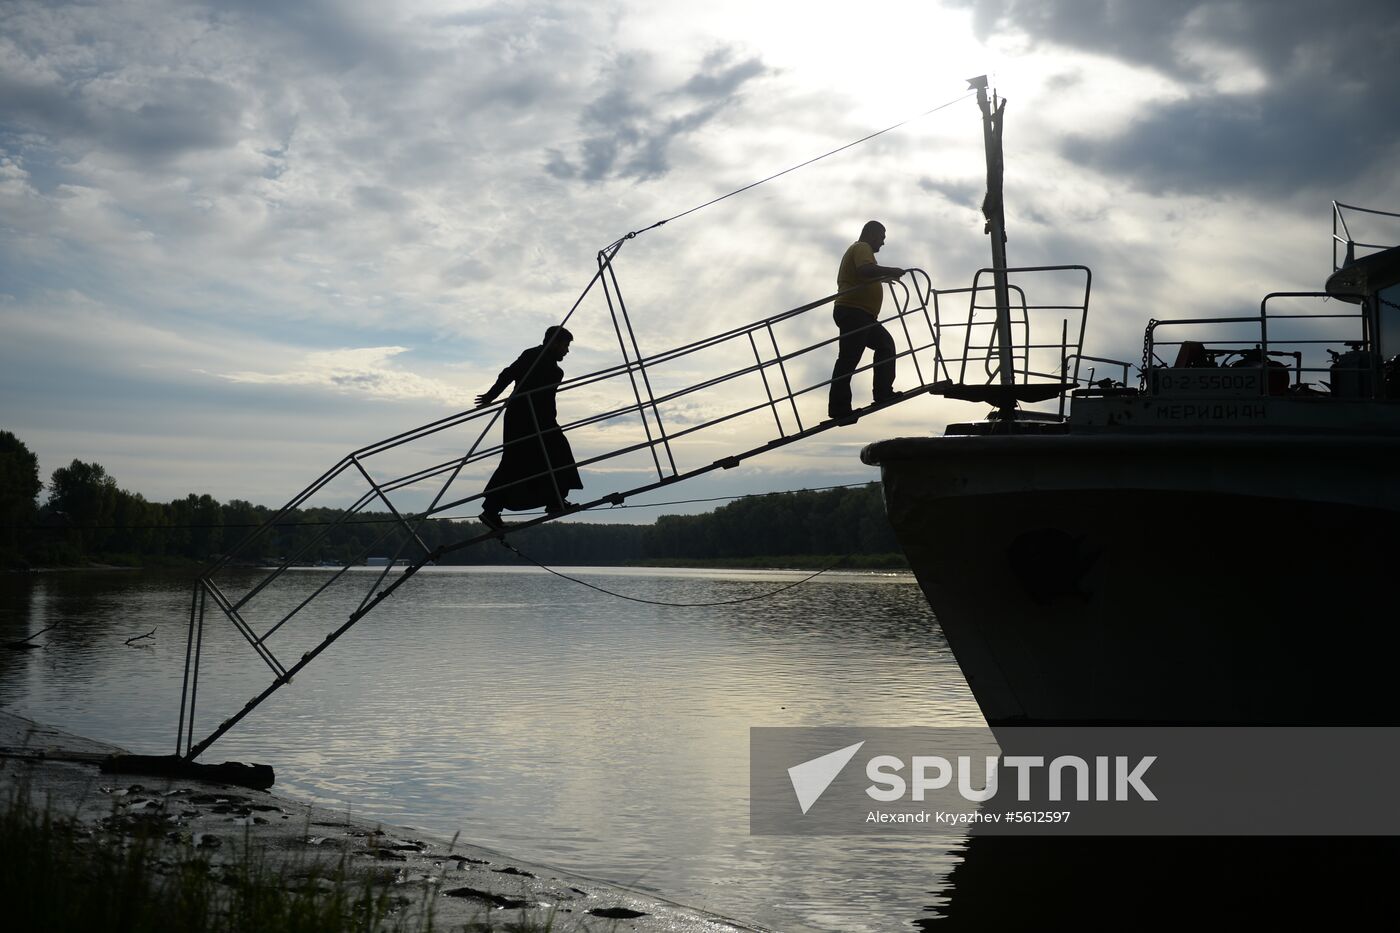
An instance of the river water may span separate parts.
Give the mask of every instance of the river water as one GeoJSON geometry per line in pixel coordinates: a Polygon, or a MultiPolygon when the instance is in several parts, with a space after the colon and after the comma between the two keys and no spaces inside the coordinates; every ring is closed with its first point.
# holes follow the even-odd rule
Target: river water
{"type": "MultiPolygon", "coordinates": [[[[912,575],[829,573],[768,598],[722,606],[682,608],[625,601],[533,568],[431,568],[420,573],[206,753],[202,761],[247,760],[274,765],[278,791],[469,842],[784,931],[881,931],[917,927],[943,899],[949,872],[959,859],[956,838],[752,837],[748,830],[748,741],[751,726],[928,726],[981,724],[982,718],[912,575]]],[[[0,584],[0,641],[13,641],[54,623],[41,650],[0,652],[0,704],[15,713],[144,753],[173,753],[192,584],[188,576],[112,571],[10,576],[0,584]]],[[[584,568],[568,572],[586,583],[637,598],[669,603],[705,603],[763,595],[806,575],[786,572],[584,568]]],[[[196,733],[201,737],[271,681],[270,670],[212,606],[205,635],[196,733]]],[[[367,569],[352,572],[268,641],[287,667],[345,619],[377,577],[367,569]]],[[[248,608],[260,633],[330,575],[329,570],[290,571],[248,608]]],[[[226,594],[246,592],[257,576],[235,573],[219,581],[226,594]]]]}

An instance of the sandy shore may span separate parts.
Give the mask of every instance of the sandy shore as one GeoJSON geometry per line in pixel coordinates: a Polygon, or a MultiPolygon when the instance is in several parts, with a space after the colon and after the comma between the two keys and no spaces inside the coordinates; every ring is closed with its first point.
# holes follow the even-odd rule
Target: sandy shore
{"type": "Polygon", "coordinates": [[[189,841],[213,861],[234,861],[247,841],[272,861],[280,860],[306,867],[316,863],[331,869],[344,858],[348,877],[388,884],[406,912],[420,911],[431,899],[435,930],[455,930],[498,914],[502,921],[519,919],[522,910],[542,926],[552,913],[556,931],[675,931],[679,933],[751,933],[759,930],[647,895],[504,856],[490,850],[431,837],[413,828],[387,825],[265,792],[192,780],[100,773],[101,758],[124,751],[114,746],[68,734],[0,710],[0,788],[6,793],[27,783],[31,800],[90,827],[119,828],[154,822],[171,838],[189,841]]]}

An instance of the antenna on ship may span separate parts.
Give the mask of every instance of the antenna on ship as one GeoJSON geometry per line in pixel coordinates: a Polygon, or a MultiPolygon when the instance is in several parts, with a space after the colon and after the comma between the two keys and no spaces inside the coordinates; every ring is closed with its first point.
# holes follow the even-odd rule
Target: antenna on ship
{"type": "Polygon", "coordinates": [[[961,365],[956,382],[937,383],[929,390],[950,399],[993,404],[995,409],[983,423],[948,425],[948,432],[982,434],[1048,430],[1045,426],[1063,423],[1064,394],[1076,386],[1088,307],[1090,275],[1088,267],[1077,265],[1046,265],[1012,268],[1007,265],[1003,186],[1003,130],[1006,101],[988,90],[988,77],[984,75],[966,80],[977,99],[983,119],[987,182],[982,208],[986,233],[991,239],[992,263],[976,272],[971,289],[961,365]],[[1077,299],[1067,292],[1068,279],[1054,286],[1065,296],[1051,303],[1029,303],[1021,277],[1041,273],[1063,273],[1082,278],[1082,293],[1077,299]],[[1037,341],[1031,335],[1032,311],[1041,321],[1077,310],[1079,314],[1077,341],[1071,342],[1069,316],[1061,317],[1057,342],[1040,330],[1037,341]],[[1018,411],[1019,404],[1043,402],[1061,396],[1061,413],[1018,411]],[[980,296],[993,291],[995,316],[991,321],[977,315],[989,309],[980,296]],[[970,365],[985,372],[986,382],[967,380],[970,365]],[[991,286],[985,284],[987,274],[992,278],[991,286]]]}
{"type": "MultiPolygon", "coordinates": [[[[969,86],[976,90],[978,104],[983,116],[984,144],[987,168],[987,188],[982,207],[986,222],[985,231],[991,238],[992,261],[996,307],[996,337],[998,344],[999,380],[1002,385],[1010,386],[1015,382],[1010,317],[1010,305],[1007,275],[1003,190],[1003,169],[1002,134],[1006,99],[998,99],[994,90],[989,101],[987,75],[968,79],[969,86]]],[[[1009,400],[1003,404],[1003,411],[1015,402],[1009,400]]]]}

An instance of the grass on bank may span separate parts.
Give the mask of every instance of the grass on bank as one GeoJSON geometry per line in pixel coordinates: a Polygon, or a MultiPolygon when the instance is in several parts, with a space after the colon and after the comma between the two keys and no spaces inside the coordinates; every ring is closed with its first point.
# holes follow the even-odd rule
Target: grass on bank
{"type": "MultiPolygon", "coordinates": [[[[413,901],[393,890],[392,883],[350,879],[344,858],[330,866],[316,860],[273,864],[256,846],[244,843],[231,861],[213,861],[189,842],[167,839],[168,825],[159,822],[111,831],[91,829],[33,805],[26,787],[16,787],[0,809],[0,911],[8,930],[124,933],[430,933],[434,930],[432,899],[439,889],[431,884],[420,893],[419,910],[407,910],[413,901]]],[[[452,930],[473,933],[565,933],[554,917],[506,916],[494,911],[452,930]]],[[[587,924],[569,928],[587,932],[587,924]]]]}
{"type": "Polygon", "coordinates": [[[214,863],[190,844],[165,838],[166,824],[156,823],[127,832],[90,829],[32,804],[23,788],[13,791],[0,816],[0,905],[15,930],[101,930],[110,933],[182,933],[194,930],[216,933],[261,930],[295,933],[339,933],[343,931],[408,930],[388,923],[396,905],[387,891],[352,884],[345,878],[343,861],[328,871],[317,865],[272,868],[253,847],[245,845],[231,863],[214,863]]]}

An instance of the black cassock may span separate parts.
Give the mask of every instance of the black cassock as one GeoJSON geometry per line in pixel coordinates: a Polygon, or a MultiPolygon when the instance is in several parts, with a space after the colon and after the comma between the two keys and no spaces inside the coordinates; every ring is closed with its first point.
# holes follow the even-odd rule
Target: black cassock
{"type": "Polygon", "coordinates": [[[544,347],[534,347],[523,352],[519,358],[501,373],[497,385],[514,382],[515,386],[507,403],[503,419],[503,450],[501,462],[487,484],[485,504],[489,510],[522,510],[542,507],[558,509],[570,490],[583,488],[570,446],[557,421],[556,392],[564,374],[557,362],[542,355],[544,347]]]}

